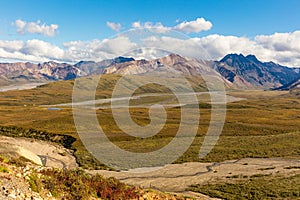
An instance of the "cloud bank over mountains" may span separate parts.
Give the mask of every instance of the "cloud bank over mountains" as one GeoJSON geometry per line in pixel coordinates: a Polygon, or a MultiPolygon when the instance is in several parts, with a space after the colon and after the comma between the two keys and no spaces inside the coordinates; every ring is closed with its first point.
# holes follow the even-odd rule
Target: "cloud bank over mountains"
{"type": "MultiPolygon", "coordinates": [[[[69,62],[74,63],[83,60],[89,60],[98,61],[123,55],[126,53],[131,56],[138,58],[152,59],[160,55],[155,48],[162,50],[167,48],[168,52],[174,53],[178,53],[184,56],[206,59],[216,60],[221,58],[225,55],[231,53],[253,54],[263,61],[273,61],[287,66],[296,67],[300,67],[300,31],[285,33],[276,33],[269,35],[258,35],[252,38],[233,36],[226,36],[217,34],[213,34],[202,37],[195,37],[177,38],[156,34],[143,39],[143,45],[150,48],[146,51],[141,51],[135,56],[133,52],[137,53],[136,49],[140,46],[135,40],[122,33],[113,38],[100,40],[96,39],[89,41],[68,41],[58,45],[40,39],[22,40],[0,40],[0,60],[9,61],[20,61],[43,62],[51,60],[62,62],[69,62]]],[[[211,22],[202,18],[198,18],[192,21],[177,22],[175,26],[166,26],[161,23],[143,22],[136,21],[131,24],[131,30],[138,29],[154,29],[158,33],[177,31],[184,33],[197,33],[211,29],[213,25],[211,22]]],[[[47,25],[39,20],[36,22],[28,22],[21,20],[17,20],[13,23],[19,34],[38,34],[47,37],[52,37],[56,35],[58,30],[58,24],[53,24],[47,25]]],[[[107,26],[116,31],[123,30],[123,25],[115,22],[107,22],[107,26]]]]}

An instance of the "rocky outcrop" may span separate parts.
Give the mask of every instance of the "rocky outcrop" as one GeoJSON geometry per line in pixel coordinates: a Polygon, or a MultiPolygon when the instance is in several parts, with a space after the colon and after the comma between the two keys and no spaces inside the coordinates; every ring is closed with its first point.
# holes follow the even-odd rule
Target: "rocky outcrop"
{"type": "Polygon", "coordinates": [[[45,190],[42,192],[38,193],[34,191],[31,187],[29,183],[30,182],[32,173],[36,171],[40,171],[43,167],[39,167],[29,164],[28,162],[28,166],[16,166],[5,163],[3,160],[0,163],[1,168],[6,170],[0,172],[1,181],[0,194],[0,199],[3,200],[15,200],[13,199],[20,200],[53,200],[55,199],[50,192],[45,190]]]}

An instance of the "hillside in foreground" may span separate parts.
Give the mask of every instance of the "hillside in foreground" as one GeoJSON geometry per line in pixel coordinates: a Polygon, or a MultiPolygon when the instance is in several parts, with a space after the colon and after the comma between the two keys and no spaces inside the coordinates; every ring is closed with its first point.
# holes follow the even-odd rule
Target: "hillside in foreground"
{"type": "Polygon", "coordinates": [[[189,199],[191,198],[164,193],[152,190],[145,190],[138,187],[127,185],[114,178],[105,178],[99,175],[91,175],[79,169],[73,170],[62,170],[44,167],[35,165],[23,158],[7,158],[1,155],[0,156],[0,167],[1,185],[0,198],[3,200],[19,199],[26,200],[43,200],[70,199],[92,200],[90,199],[129,199],[144,200],[149,199],[164,200],[162,199],[179,200],[189,199]]]}

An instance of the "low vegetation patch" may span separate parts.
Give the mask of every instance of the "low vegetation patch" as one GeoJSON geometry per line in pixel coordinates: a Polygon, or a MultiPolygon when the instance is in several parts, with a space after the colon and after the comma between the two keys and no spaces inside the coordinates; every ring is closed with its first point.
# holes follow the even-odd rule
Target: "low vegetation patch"
{"type": "Polygon", "coordinates": [[[79,169],[70,171],[49,169],[41,172],[42,175],[38,181],[37,176],[33,174],[30,180],[32,182],[33,189],[39,190],[39,183],[42,183],[42,187],[50,191],[54,197],[60,198],[73,199],[89,199],[92,197],[104,199],[137,199],[140,195],[140,189],[136,187],[129,186],[121,182],[114,178],[105,178],[99,175],[90,175],[79,169]]]}
{"type": "Polygon", "coordinates": [[[265,168],[261,168],[257,169],[262,171],[275,169],[277,167],[267,167],[265,168]]]}
{"type": "Polygon", "coordinates": [[[9,172],[8,168],[5,167],[0,165],[0,172],[4,173],[8,173],[9,172]]]}
{"type": "Polygon", "coordinates": [[[251,176],[251,178],[246,180],[239,180],[234,183],[219,183],[200,185],[202,184],[192,185],[188,190],[205,194],[211,197],[226,199],[230,200],[255,199],[300,199],[300,174],[294,176],[288,177],[281,177],[251,176]]]}
{"type": "Polygon", "coordinates": [[[244,179],[249,177],[247,175],[243,175],[242,174],[238,175],[226,176],[227,179],[244,179]]]}
{"type": "Polygon", "coordinates": [[[67,148],[70,148],[72,144],[76,139],[73,137],[68,135],[64,135],[54,134],[46,131],[42,131],[36,130],[32,128],[28,129],[24,129],[19,127],[13,126],[0,126],[0,135],[2,135],[12,137],[20,137],[31,138],[45,141],[49,141],[61,144],[62,145],[67,148]]]}
{"type": "Polygon", "coordinates": [[[287,166],[289,167],[285,167],[284,169],[300,169],[300,166],[287,166]]]}
{"type": "Polygon", "coordinates": [[[0,155],[0,162],[6,163],[10,160],[8,158],[2,155],[0,155]]]}

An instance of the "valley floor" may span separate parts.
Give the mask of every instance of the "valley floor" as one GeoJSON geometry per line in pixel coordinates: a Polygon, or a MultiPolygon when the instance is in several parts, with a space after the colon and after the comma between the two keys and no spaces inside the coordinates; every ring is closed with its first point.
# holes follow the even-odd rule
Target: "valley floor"
{"type": "MultiPolygon", "coordinates": [[[[78,165],[93,174],[98,173],[107,177],[113,176],[125,183],[148,188],[193,196],[202,199],[209,198],[201,195],[207,190],[207,195],[221,198],[234,199],[224,195],[212,195],[211,190],[216,187],[215,191],[220,193],[227,189],[234,195],[256,191],[246,188],[241,192],[239,183],[247,181],[260,186],[261,193],[256,197],[261,200],[267,191],[280,190],[279,198],[297,199],[300,195],[300,150],[300,114],[300,101],[298,93],[283,91],[242,91],[237,90],[227,91],[227,97],[231,97],[227,103],[227,113],[223,131],[213,150],[203,159],[199,160],[199,150],[209,125],[211,112],[205,93],[198,94],[201,117],[199,129],[194,141],[188,150],[174,164],[168,165],[161,170],[144,173],[121,172],[98,170],[106,169],[89,154],[80,141],[74,123],[72,109],[67,103],[72,101],[72,81],[52,83],[29,90],[18,90],[3,92],[0,97],[0,129],[1,135],[18,137],[29,137],[31,139],[0,137],[0,153],[14,153],[32,160],[33,162],[47,166],[67,169],[74,168],[78,165]],[[56,138],[65,138],[74,139],[74,141],[62,140],[70,143],[59,142],[56,138]],[[64,145],[69,149],[61,148],[58,143],[64,145]],[[51,105],[60,109],[48,109],[51,105]],[[211,183],[215,186],[204,186],[211,183]],[[50,141],[57,142],[54,146],[50,141]]],[[[139,105],[147,105],[162,101],[172,106],[167,108],[168,120],[165,127],[158,136],[139,140],[128,137],[116,127],[111,110],[107,108],[112,99],[109,92],[100,87],[95,99],[102,99],[101,102],[92,102],[100,106],[96,110],[99,123],[103,128],[112,142],[124,149],[135,152],[148,152],[160,148],[168,143],[173,137],[180,119],[180,112],[174,105],[179,103],[168,96],[144,96],[137,94],[130,105],[132,118],[138,124],[146,126],[149,122],[149,113],[147,109],[140,108],[139,105]]],[[[192,104],[185,107],[193,112],[195,108],[192,104]]],[[[115,99],[120,105],[124,102],[115,99]]],[[[114,80],[109,77],[108,82],[114,80]]],[[[117,112],[123,112],[120,108],[117,112]]],[[[254,199],[250,197],[245,199],[254,199]]]]}

